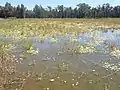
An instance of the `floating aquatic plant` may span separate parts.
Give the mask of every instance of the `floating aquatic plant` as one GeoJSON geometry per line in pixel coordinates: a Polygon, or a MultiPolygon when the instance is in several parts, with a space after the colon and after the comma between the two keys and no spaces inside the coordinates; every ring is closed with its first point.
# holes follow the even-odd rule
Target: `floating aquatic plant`
{"type": "Polygon", "coordinates": [[[23,42],[23,45],[24,49],[29,50],[31,48],[33,48],[33,43],[29,40],[25,39],[23,42]]]}
{"type": "Polygon", "coordinates": [[[61,71],[67,71],[68,69],[68,64],[62,63],[61,64],[57,64],[57,69],[61,71]]]}
{"type": "Polygon", "coordinates": [[[115,48],[110,54],[113,56],[118,58],[119,60],[120,56],[120,50],[115,48]]]}
{"type": "Polygon", "coordinates": [[[75,37],[70,40],[73,42],[78,42],[78,38],[75,37]]]}
{"type": "Polygon", "coordinates": [[[39,52],[38,48],[36,51],[33,47],[30,47],[27,51],[28,54],[35,55],[39,53],[39,52]]]}
{"type": "Polygon", "coordinates": [[[116,71],[120,71],[120,67],[118,63],[118,65],[116,64],[111,64],[107,62],[106,61],[103,65],[104,68],[116,71]]]}
{"type": "Polygon", "coordinates": [[[51,38],[51,42],[53,43],[57,43],[57,39],[55,38],[51,38]]]}
{"type": "Polygon", "coordinates": [[[28,63],[28,66],[35,66],[36,64],[35,60],[31,61],[28,63]]]}
{"type": "Polygon", "coordinates": [[[27,58],[29,56],[25,55],[21,54],[23,55],[20,55],[20,60],[23,60],[27,58]]]}
{"type": "Polygon", "coordinates": [[[80,53],[91,53],[95,52],[96,48],[95,50],[95,47],[91,46],[84,46],[80,45],[76,47],[75,52],[80,53]]]}

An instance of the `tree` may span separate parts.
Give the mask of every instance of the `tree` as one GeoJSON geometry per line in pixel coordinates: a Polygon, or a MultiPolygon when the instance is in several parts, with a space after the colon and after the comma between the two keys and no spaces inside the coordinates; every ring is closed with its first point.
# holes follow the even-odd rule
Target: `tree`
{"type": "Polygon", "coordinates": [[[53,18],[58,18],[58,13],[57,8],[53,9],[52,10],[53,18]]]}
{"type": "Polygon", "coordinates": [[[21,4],[20,13],[20,18],[25,18],[25,9],[26,9],[23,4],[21,4]]]}
{"type": "Polygon", "coordinates": [[[64,16],[63,12],[64,10],[64,6],[63,5],[59,5],[57,6],[58,16],[57,14],[58,18],[63,18],[64,16]]]}
{"type": "Polygon", "coordinates": [[[91,8],[88,4],[82,3],[81,3],[77,5],[78,7],[79,16],[80,18],[89,17],[90,13],[90,8],[91,8]]]}
{"type": "Polygon", "coordinates": [[[18,5],[16,9],[16,17],[18,18],[22,17],[20,15],[20,6],[18,5]]]}
{"type": "Polygon", "coordinates": [[[35,17],[38,18],[40,18],[40,7],[37,5],[36,4],[34,8],[33,9],[34,14],[35,12],[35,17]]]}
{"type": "Polygon", "coordinates": [[[42,6],[42,5],[39,6],[40,14],[40,18],[44,18],[47,17],[47,12],[42,6]]]}
{"type": "Polygon", "coordinates": [[[51,6],[47,6],[48,10],[47,12],[48,16],[48,18],[53,18],[54,17],[52,11],[52,7],[51,6]]]}
{"type": "Polygon", "coordinates": [[[5,18],[13,16],[12,15],[12,7],[10,3],[6,2],[3,13],[4,13],[4,16],[5,18]]]}
{"type": "Polygon", "coordinates": [[[35,13],[31,10],[26,10],[25,14],[25,18],[35,18],[35,13]]]}
{"type": "Polygon", "coordinates": [[[115,6],[114,9],[114,17],[120,17],[120,6],[115,6]]]}
{"type": "Polygon", "coordinates": [[[5,18],[12,17],[23,18],[27,17],[25,18],[101,18],[106,17],[104,18],[113,17],[120,17],[120,6],[118,5],[113,7],[108,3],[106,3],[100,6],[99,4],[97,7],[92,7],[87,4],[83,3],[78,4],[75,8],[69,7],[65,7],[62,5],[58,5],[57,7],[53,8],[51,6],[47,6],[47,8],[42,7],[42,5],[35,5],[33,9],[34,10],[28,10],[23,4],[19,5],[17,5],[17,7],[11,5],[11,3],[5,2],[7,3],[3,6],[0,6],[0,18],[5,18]]]}
{"type": "Polygon", "coordinates": [[[4,7],[0,6],[0,16],[1,18],[5,18],[4,11],[4,7]]]}
{"type": "Polygon", "coordinates": [[[110,4],[106,3],[107,4],[103,4],[102,9],[103,13],[103,17],[110,17],[110,13],[111,9],[110,11],[111,7],[110,9],[110,4]]]}

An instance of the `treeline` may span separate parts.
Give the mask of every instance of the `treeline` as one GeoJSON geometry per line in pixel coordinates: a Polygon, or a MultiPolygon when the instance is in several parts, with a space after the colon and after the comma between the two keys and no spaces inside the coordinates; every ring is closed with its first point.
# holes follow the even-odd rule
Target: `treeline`
{"type": "Polygon", "coordinates": [[[78,4],[75,8],[70,7],[66,7],[62,5],[59,5],[55,8],[50,7],[52,6],[47,6],[47,8],[45,8],[40,5],[35,5],[33,9],[34,10],[28,10],[23,4],[19,5],[16,7],[11,5],[11,3],[5,2],[7,3],[3,6],[0,6],[0,18],[16,17],[17,18],[105,18],[103,17],[108,18],[106,17],[119,18],[120,16],[120,5],[112,7],[109,3],[107,3],[100,6],[99,4],[97,7],[92,7],[87,4],[83,3],[78,4]]]}

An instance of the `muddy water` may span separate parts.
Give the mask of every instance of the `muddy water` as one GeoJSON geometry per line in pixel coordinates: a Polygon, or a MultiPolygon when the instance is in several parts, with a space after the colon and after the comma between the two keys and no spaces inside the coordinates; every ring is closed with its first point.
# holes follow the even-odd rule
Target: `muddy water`
{"type": "MultiPolygon", "coordinates": [[[[103,31],[92,31],[85,33],[80,33],[75,40],[71,35],[66,36],[62,36],[56,37],[57,42],[52,42],[50,38],[47,39],[42,42],[39,40],[35,39],[31,39],[31,43],[32,42],[34,46],[39,52],[37,55],[30,56],[23,60],[17,65],[17,69],[21,72],[32,72],[33,76],[27,79],[23,87],[23,90],[119,90],[120,88],[120,83],[119,79],[120,75],[119,71],[111,70],[104,68],[103,65],[106,61],[110,63],[115,64],[119,63],[119,59],[114,57],[109,54],[113,50],[109,47],[114,44],[118,49],[120,46],[120,31],[118,30],[105,30],[103,31]],[[96,50],[92,53],[78,53],[74,52],[74,50],[78,45],[82,45],[86,46],[91,45],[95,46],[96,50]]],[[[15,55],[19,57],[20,54],[23,54],[20,52],[15,55]]]]}

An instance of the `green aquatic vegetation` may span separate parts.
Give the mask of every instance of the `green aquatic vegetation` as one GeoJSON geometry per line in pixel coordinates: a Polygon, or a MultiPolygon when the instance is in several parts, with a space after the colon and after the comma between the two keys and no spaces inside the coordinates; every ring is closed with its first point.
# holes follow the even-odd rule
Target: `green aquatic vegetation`
{"type": "Polygon", "coordinates": [[[4,39],[3,37],[0,37],[0,42],[5,40],[4,39]]]}
{"type": "MultiPolygon", "coordinates": [[[[53,20],[55,19],[48,20],[44,20],[44,19],[41,21],[34,19],[29,19],[19,20],[15,19],[17,20],[8,20],[0,21],[0,27],[1,25],[0,32],[1,34],[7,36],[7,37],[11,37],[15,40],[18,40],[30,37],[35,37],[39,38],[39,36],[44,38],[45,36],[45,38],[49,36],[50,37],[54,36],[54,35],[58,36],[56,35],[72,34],[76,37],[78,33],[83,32],[85,32],[89,30],[90,29],[108,28],[120,28],[120,25],[116,23],[113,23],[112,20],[107,19],[103,20],[104,19],[97,20],[99,19],[90,20],[92,19],[88,19],[82,20],[84,19],[79,20],[75,19],[76,20],[70,19],[66,21],[63,19],[64,20],[60,19],[53,20]],[[105,22],[107,23],[104,23],[105,22]]],[[[93,35],[96,36],[96,35],[97,34],[93,35]]],[[[113,20],[116,21],[118,20],[113,20]]]]}
{"type": "Polygon", "coordinates": [[[29,40],[25,39],[23,42],[23,46],[27,53],[31,55],[35,55],[39,53],[39,50],[37,48],[35,51],[35,49],[32,42],[29,40]]]}
{"type": "Polygon", "coordinates": [[[52,59],[48,57],[47,57],[46,57],[41,60],[43,61],[48,61],[52,59]]]}
{"type": "Polygon", "coordinates": [[[96,49],[94,46],[87,46],[79,45],[79,47],[78,45],[74,51],[77,53],[85,53],[83,54],[88,53],[94,53],[96,49]]]}
{"type": "Polygon", "coordinates": [[[30,56],[25,55],[21,54],[23,55],[20,55],[20,60],[24,60],[28,57],[30,56]]]}
{"type": "Polygon", "coordinates": [[[15,44],[12,43],[12,41],[7,41],[3,40],[5,41],[0,41],[1,48],[6,51],[8,52],[9,51],[10,52],[11,50],[11,52],[15,50],[16,47],[15,44]]]}
{"type": "Polygon", "coordinates": [[[51,42],[53,43],[57,43],[57,39],[55,38],[51,38],[51,42]]]}
{"type": "MultiPolygon", "coordinates": [[[[120,25],[115,24],[113,23],[106,20],[110,25],[106,24],[106,26],[103,21],[105,20],[98,20],[100,19],[94,20],[82,20],[72,19],[74,20],[69,19],[68,21],[61,19],[63,20],[57,20],[59,19],[53,20],[41,20],[31,19],[17,20],[18,19],[9,21],[5,20],[1,22],[0,23],[0,34],[5,35],[3,36],[9,37],[16,41],[17,40],[21,42],[21,39],[23,42],[19,44],[23,47],[19,49],[21,49],[25,51],[19,54],[21,54],[19,59],[23,60],[31,56],[31,55],[35,55],[39,53],[39,49],[36,49],[33,44],[32,40],[29,40],[32,38],[42,42],[40,43],[43,43],[47,38],[47,40],[50,39],[51,43],[58,43],[59,39],[55,37],[60,36],[64,36],[68,35],[72,36],[70,44],[64,44],[64,48],[57,51],[57,58],[56,55],[54,59],[50,58],[47,55],[46,58],[41,59],[44,61],[56,61],[51,63],[53,63],[56,64],[58,60],[56,59],[63,57],[58,55],[63,55],[64,57],[64,53],[68,58],[70,56],[70,60],[72,56],[73,55],[74,58],[74,53],[80,53],[79,54],[83,53],[84,54],[88,53],[92,53],[96,52],[96,46],[98,45],[102,45],[106,39],[100,39],[97,37],[100,33],[99,31],[91,32],[93,33],[89,33],[85,36],[91,37],[93,41],[90,42],[85,45],[79,45],[78,39],[77,39],[80,32],[84,32],[89,30],[91,28],[99,28],[104,27],[102,28],[114,27],[115,25],[118,27],[120,27],[120,25]],[[72,50],[73,54],[72,55],[68,55],[65,54],[69,54],[72,50]],[[67,47],[66,49],[67,45],[69,47],[71,48],[66,51],[67,47]],[[110,22],[111,23],[113,24],[111,26],[110,22]]],[[[69,67],[69,64],[65,63],[58,63],[56,66],[57,70],[62,71],[60,72],[67,71],[68,71],[69,67]]],[[[71,89],[73,89],[80,84],[80,88],[83,82],[75,81],[76,79],[75,77],[74,79],[75,83],[74,83],[69,84],[69,81],[70,80],[65,80],[63,79],[64,84],[67,86],[68,84],[73,86],[74,88],[71,89]]],[[[106,68],[108,68],[115,71],[120,70],[119,65],[115,65],[111,64],[107,63],[109,64],[102,65],[106,68]]],[[[4,51],[3,49],[4,52],[9,51],[14,51],[15,46],[13,45],[15,44],[5,44],[7,45],[3,45],[4,51]]],[[[44,74],[50,71],[47,69],[51,67],[47,67],[43,73],[42,71],[43,77],[37,78],[41,81],[40,82],[44,81],[44,74]]],[[[29,63],[26,64],[31,67],[35,66],[37,63],[34,61],[24,61],[29,63]]],[[[78,76],[79,79],[84,79],[85,82],[85,80],[88,76],[89,75],[83,74],[83,76],[78,76]]],[[[116,52],[112,52],[110,53],[114,56],[119,56],[119,51],[116,50],[116,52]]],[[[56,84],[57,81],[58,83],[58,79],[51,77],[50,82],[54,82],[56,84]]],[[[86,80],[88,82],[91,84],[94,84],[94,80],[92,81],[91,82],[92,79],[91,78],[86,80]]],[[[11,64],[9,62],[9,61],[4,60],[7,61],[2,65],[10,66],[6,64],[7,63],[11,64]]],[[[72,59],[73,62],[70,61],[70,63],[77,63],[76,60],[72,59]]],[[[92,67],[94,74],[97,70],[96,68],[95,71],[92,67]]],[[[49,88],[44,88],[48,90],[52,88],[50,86],[49,88]]],[[[13,69],[9,67],[6,68],[10,69],[12,71],[13,69]]],[[[62,76],[58,75],[61,80],[62,78],[62,76]]],[[[50,62],[41,62],[46,64],[50,62]]],[[[2,56],[5,60],[5,55],[2,56]]],[[[3,85],[0,81],[0,86],[3,85]]],[[[3,69],[6,70],[5,66],[3,69]]],[[[0,41],[5,41],[1,39],[0,41]]],[[[41,71],[41,66],[39,68],[41,71]]],[[[13,63],[11,66],[14,66],[13,63]]],[[[40,52],[40,54],[42,53],[44,52],[40,52]]],[[[46,87],[47,87],[46,83],[45,82],[46,87]]],[[[82,67],[81,63],[80,66],[82,67]]],[[[70,41],[69,39],[68,43],[70,41]]],[[[76,58],[77,56],[77,55],[75,56],[76,58]]],[[[77,71],[76,69],[75,73],[77,71]]],[[[61,41],[60,44],[61,46],[61,41]]],[[[18,54],[20,53],[15,53],[18,54]]],[[[52,54],[51,52],[50,55],[52,54]]],[[[0,67],[1,69],[1,64],[0,67]]]]}
{"type": "Polygon", "coordinates": [[[28,63],[28,66],[35,66],[36,64],[35,60],[31,61],[28,63]]]}
{"type": "Polygon", "coordinates": [[[36,51],[33,47],[30,47],[27,51],[27,53],[31,55],[35,55],[39,53],[39,52],[38,48],[36,51]]]}
{"type": "Polygon", "coordinates": [[[33,48],[33,44],[30,40],[26,39],[23,41],[23,45],[25,46],[23,46],[25,50],[29,50],[32,46],[33,48]]]}
{"type": "Polygon", "coordinates": [[[78,39],[74,37],[74,39],[73,37],[71,41],[74,42],[78,42],[78,39]]]}
{"type": "Polygon", "coordinates": [[[56,66],[58,70],[64,72],[62,71],[67,71],[68,69],[68,64],[67,64],[63,62],[64,63],[60,63],[56,65],[56,66]]]}
{"type": "Polygon", "coordinates": [[[8,44],[4,46],[4,49],[8,51],[12,51],[15,50],[16,46],[15,48],[15,45],[11,44],[8,44]]]}
{"type": "Polygon", "coordinates": [[[114,49],[110,54],[115,57],[119,59],[120,57],[120,50],[116,48],[114,48],[114,49]]]}
{"type": "Polygon", "coordinates": [[[106,61],[103,65],[104,68],[116,71],[120,71],[120,67],[119,63],[117,64],[111,64],[107,62],[106,61]]]}

